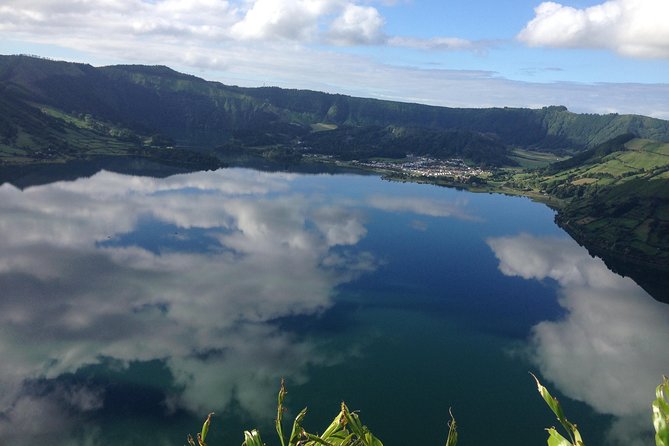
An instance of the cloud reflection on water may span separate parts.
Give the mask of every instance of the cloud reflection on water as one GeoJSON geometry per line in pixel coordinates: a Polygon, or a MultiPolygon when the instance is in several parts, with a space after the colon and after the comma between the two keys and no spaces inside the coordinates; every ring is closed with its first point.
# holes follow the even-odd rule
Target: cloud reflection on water
{"type": "Polygon", "coordinates": [[[669,359],[667,347],[669,340],[669,306],[656,301],[630,279],[622,277],[608,270],[603,261],[591,257],[571,239],[543,238],[523,234],[515,237],[492,238],[487,241],[500,262],[499,269],[505,275],[537,280],[554,279],[559,285],[559,303],[568,311],[563,319],[538,323],[533,329],[531,337],[531,356],[543,375],[563,393],[571,398],[585,402],[600,413],[614,415],[616,419],[609,433],[612,442],[628,445],[647,444],[643,437],[652,427],[650,420],[650,402],[662,375],[669,373],[669,359]]]}
{"type": "Polygon", "coordinates": [[[314,339],[302,339],[277,327],[272,321],[286,316],[317,314],[331,306],[335,287],[377,267],[372,255],[353,248],[366,233],[360,212],[289,192],[292,175],[229,170],[175,176],[165,179],[142,178],[102,172],[90,178],[33,187],[21,191],[8,184],[0,186],[0,408],[0,438],[16,440],[23,435],[53,435],[54,426],[73,426],[73,413],[97,410],[105,393],[98,388],[58,388],[39,394],[28,391],[29,383],[37,379],[53,380],[108,357],[122,362],[164,360],[181,391],[169,403],[201,413],[228,403],[233,397],[246,411],[266,413],[281,376],[289,376],[294,383],[306,380],[305,369],[310,364],[326,365],[338,358],[324,355],[314,339]],[[187,237],[194,227],[205,232],[209,246],[201,252],[181,251],[168,243],[156,250],[149,250],[140,243],[122,243],[123,237],[136,232],[143,220],[174,226],[174,238],[187,237]],[[50,423],[31,423],[33,417],[47,418],[50,423]]]}
{"type": "Polygon", "coordinates": [[[468,212],[466,199],[460,199],[453,202],[447,201],[437,201],[429,198],[425,198],[418,196],[409,197],[378,195],[370,196],[367,202],[370,207],[389,212],[411,212],[419,215],[433,217],[453,217],[462,220],[469,220],[478,221],[481,220],[468,212]]]}

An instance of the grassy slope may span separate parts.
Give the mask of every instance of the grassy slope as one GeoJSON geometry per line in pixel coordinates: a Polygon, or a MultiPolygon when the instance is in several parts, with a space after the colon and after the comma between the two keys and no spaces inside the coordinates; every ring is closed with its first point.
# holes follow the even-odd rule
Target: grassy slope
{"type": "Polygon", "coordinates": [[[64,161],[84,158],[95,155],[117,155],[126,153],[127,149],[135,145],[113,136],[103,124],[90,122],[86,125],[79,122],[73,117],[67,117],[53,109],[39,108],[6,97],[0,100],[9,112],[3,116],[10,130],[0,140],[0,164],[22,164],[26,163],[64,161]]]}
{"type": "Polygon", "coordinates": [[[629,140],[614,147],[603,145],[593,150],[589,159],[576,166],[559,169],[554,166],[569,166],[569,160],[557,163],[542,172],[516,174],[506,181],[506,186],[530,196],[552,198],[552,204],[558,209],[557,222],[592,253],[605,259],[610,267],[624,275],[629,275],[658,299],[669,303],[669,293],[667,279],[669,272],[669,144],[637,138],[629,140]]]}
{"type": "Polygon", "coordinates": [[[521,168],[530,169],[545,167],[552,163],[566,159],[549,152],[539,152],[517,148],[511,151],[510,158],[517,162],[521,168]]]}
{"type": "Polygon", "coordinates": [[[71,159],[83,156],[93,150],[102,151],[106,154],[114,154],[118,149],[118,141],[111,137],[100,134],[90,129],[77,127],[55,116],[44,113],[38,109],[20,101],[10,94],[5,94],[0,100],[0,104],[5,112],[0,119],[0,125],[4,125],[4,130],[0,136],[0,163],[12,163],[39,162],[71,159]]]}
{"type": "Polygon", "coordinates": [[[625,150],[608,154],[597,164],[575,168],[548,177],[542,182],[546,185],[563,178],[567,184],[576,188],[576,194],[565,208],[561,220],[568,228],[605,249],[630,258],[652,262],[669,270],[669,144],[637,139],[625,144],[625,150]]]}
{"type": "MultiPolygon", "coordinates": [[[[535,170],[524,168],[501,170],[479,190],[527,196],[545,203],[558,210],[556,222],[593,254],[603,258],[609,267],[623,275],[630,276],[657,299],[669,303],[669,143],[621,136],[575,156],[535,170]]],[[[531,158],[530,162],[540,164],[540,160],[531,158]]]]}

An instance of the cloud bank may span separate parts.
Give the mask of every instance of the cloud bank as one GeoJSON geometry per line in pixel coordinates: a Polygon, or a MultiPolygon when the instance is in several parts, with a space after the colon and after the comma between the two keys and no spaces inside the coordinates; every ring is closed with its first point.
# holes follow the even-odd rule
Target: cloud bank
{"type": "MultiPolygon", "coordinates": [[[[108,41],[123,38],[147,38],[160,36],[174,43],[193,42],[216,44],[226,42],[267,42],[286,41],[303,44],[320,43],[332,43],[345,46],[366,45],[404,45],[401,38],[396,41],[387,37],[384,31],[385,21],[377,7],[348,0],[258,0],[246,1],[198,0],[186,2],[175,0],[117,0],[113,2],[94,0],[84,2],[69,0],[56,4],[45,0],[24,1],[9,0],[0,7],[0,31],[13,35],[37,38],[50,36],[65,40],[65,36],[75,39],[103,33],[108,41]]],[[[437,37],[432,44],[428,38],[423,48],[469,50],[463,39],[453,39],[459,45],[445,45],[449,38],[437,37]]],[[[421,39],[411,39],[419,47],[421,39]]]]}
{"type": "Polygon", "coordinates": [[[669,16],[669,3],[664,0],[612,0],[582,10],[553,2],[543,2],[535,10],[536,15],[518,35],[519,40],[531,46],[542,46],[568,48],[590,48],[609,49],[627,57],[669,59],[669,28],[666,21],[669,16]]]}

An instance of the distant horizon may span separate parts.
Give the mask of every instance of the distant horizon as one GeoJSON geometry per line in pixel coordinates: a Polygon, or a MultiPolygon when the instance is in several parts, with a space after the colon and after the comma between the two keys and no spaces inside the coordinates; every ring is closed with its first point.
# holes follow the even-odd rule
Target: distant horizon
{"type": "Polygon", "coordinates": [[[558,3],[535,0],[516,0],[511,7],[507,2],[484,0],[454,4],[440,0],[211,0],[117,0],[113,2],[65,0],[61,2],[6,0],[0,8],[0,54],[28,54],[97,66],[125,64],[166,65],[180,72],[240,87],[273,86],[456,108],[514,107],[531,108],[560,104],[577,113],[636,114],[669,120],[669,30],[664,20],[669,16],[669,3],[665,0],[563,0],[558,3]]]}

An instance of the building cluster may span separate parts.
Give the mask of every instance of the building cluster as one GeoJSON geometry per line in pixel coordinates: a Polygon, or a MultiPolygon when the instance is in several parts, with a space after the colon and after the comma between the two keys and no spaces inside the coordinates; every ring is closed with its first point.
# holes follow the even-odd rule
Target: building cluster
{"type": "Polygon", "coordinates": [[[462,159],[453,158],[455,159],[441,160],[424,157],[411,157],[406,161],[402,163],[384,161],[354,161],[353,164],[364,167],[375,169],[389,170],[405,174],[410,176],[429,177],[447,177],[462,181],[466,180],[474,176],[478,177],[485,176],[490,173],[480,168],[468,166],[462,159]]]}

